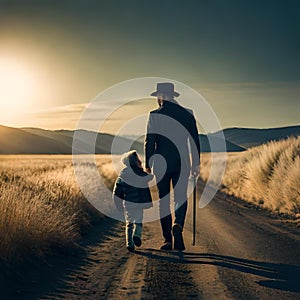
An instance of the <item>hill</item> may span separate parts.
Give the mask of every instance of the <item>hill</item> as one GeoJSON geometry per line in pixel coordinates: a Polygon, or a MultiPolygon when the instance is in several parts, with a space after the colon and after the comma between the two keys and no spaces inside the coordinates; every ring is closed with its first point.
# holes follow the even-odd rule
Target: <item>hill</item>
{"type": "MultiPolygon", "coordinates": [[[[54,131],[37,128],[24,128],[18,129],[5,126],[0,126],[0,154],[72,154],[72,147],[74,131],[66,130],[58,130],[54,131]]],[[[123,153],[125,149],[133,148],[142,151],[143,145],[126,138],[120,137],[104,133],[100,133],[84,130],[77,130],[77,137],[80,142],[80,147],[83,149],[87,149],[87,142],[96,140],[95,147],[95,154],[110,154],[112,143],[118,145],[114,149],[114,154],[119,154],[123,153]]]]}
{"type": "Polygon", "coordinates": [[[54,138],[38,135],[19,129],[4,126],[0,126],[0,153],[3,154],[60,154],[66,154],[71,153],[72,149],[69,145],[65,144],[54,138]]]}
{"type": "MultiPolygon", "coordinates": [[[[70,130],[46,130],[38,128],[14,128],[0,125],[0,154],[71,154],[74,132],[70,130]]],[[[229,128],[223,130],[226,141],[227,152],[233,152],[242,151],[248,148],[266,143],[272,140],[280,140],[292,136],[300,136],[300,126],[292,126],[290,127],[263,129],[241,128],[229,128]]],[[[89,149],[88,145],[89,141],[95,141],[95,148],[92,152],[98,154],[110,154],[112,145],[114,142],[114,154],[120,154],[129,149],[136,149],[138,152],[143,153],[143,143],[144,137],[135,138],[134,136],[130,136],[124,137],[84,130],[77,130],[76,134],[81,149],[89,149]]],[[[199,137],[202,152],[211,152],[209,141],[214,142],[214,152],[223,151],[222,146],[223,142],[220,138],[220,131],[206,135],[200,134],[199,137]]]]}
{"type": "Polygon", "coordinates": [[[244,128],[232,128],[224,129],[223,132],[226,140],[232,143],[244,148],[248,148],[261,145],[273,140],[274,141],[285,139],[292,136],[300,136],[300,126],[290,126],[288,127],[272,128],[266,129],[244,128]]]}
{"type": "MultiPolygon", "coordinates": [[[[220,152],[224,151],[224,143],[222,139],[221,138],[214,135],[206,135],[200,134],[199,136],[200,142],[200,146],[201,152],[211,152],[211,147],[209,142],[213,143],[213,148],[214,152],[220,152]]],[[[225,139],[225,143],[227,152],[238,152],[246,150],[245,148],[237,145],[225,139]]]]}
{"type": "MultiPolygon", "coordinates": [[[[209,135],[199,134],[199,137],[201,152],[211,152],[211,148],[209,142],[213,142],[215,152],[219,152],[224,151],[223,142],[220,137],[218,137],[214,135],[209,135]]],[[[226,140],[225,143],[227,151],[228,152],[237,152],[246,150],[246,149],[231,142],[226,140]]],[[[142,144],[143,144],[145,137],[145,136],[136,137],[134,136],[127,136],[127,137],[132,139],[136,139],[136,141],[142,144]]]]}

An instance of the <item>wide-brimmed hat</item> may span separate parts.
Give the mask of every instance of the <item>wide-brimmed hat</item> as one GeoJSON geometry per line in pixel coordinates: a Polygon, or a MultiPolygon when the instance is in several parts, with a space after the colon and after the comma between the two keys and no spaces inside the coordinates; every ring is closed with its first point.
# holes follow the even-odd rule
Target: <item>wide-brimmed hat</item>
{"type": "Polygon", "coordinates": [[[180,95],[179,93],[174,91],[174,84],[172,83],[165,82],[163,83],[157,83],[157,87],[155,92],[151,93],[150,96],[157,96],[157,94],[162,94],[169,95],[177,97],[180,95]]]}

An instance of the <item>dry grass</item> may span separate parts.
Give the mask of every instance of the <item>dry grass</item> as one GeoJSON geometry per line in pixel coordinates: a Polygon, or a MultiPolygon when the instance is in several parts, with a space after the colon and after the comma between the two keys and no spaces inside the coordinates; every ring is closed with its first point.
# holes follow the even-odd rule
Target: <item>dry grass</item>
{"type": "MultiPolygon", "coordinates": [[[[77,184],[72,163],[71,156],[49,156],[45,155],[37,156],[17,156],[1,155],[0,163],[0,261],[10,261],[23,260],[27,257],[38,256],[42,257],[56,251],[68,251],[77,247],[77,243],[84,232],[88,231],[92,219],[102,217],[84,198],[77,184]]],[[[238,153],[228,155],[226,171],[222,183],[225,192],[276,212],[285,214],[298,218],[300,213],[300,137],[277,142],[273,142],[238,153]]],[[[106,178],[107,184],[111,187],[117,174],[112,168],[110,156],[98,156],[96,164],[102,175],[106,178]]],[[[202,157],[201,177],[207,180],[210,169],[210,155],[205,153],[202,157]]],[[[92,187],[94,182],[89,182],[92,187]]]]}
{"type": "MultiPolygon", "coordinates": [[[[11,261],[22,260],[33,255],[42,257],[54,251],[65,251],[76,248],[81,235],[89,229],[92,218],[101,216],[84,198],[77,184],[70,156],[29,156],[0,156],[0,260],[7,262],[11,261]]],[[[99,161],[100,168],[108,162],[108,156],[103,156],[99,161]]]]}
{"type": "MultiPolygon", "coordinates": [[[[253,148],[241,153],[233,153],[228,155],[226,171],[222,181],[224,191],[229,194],[240,198],[275,212],[288,215],[294,218],[299,218],[300,208],[300,137],[292,137],[288,139],[276,142],[272,142],[253,148]]],[[[201,173],[202,179],[207,180],[210,166],[209,155],[204,155],[201,173]]]]}

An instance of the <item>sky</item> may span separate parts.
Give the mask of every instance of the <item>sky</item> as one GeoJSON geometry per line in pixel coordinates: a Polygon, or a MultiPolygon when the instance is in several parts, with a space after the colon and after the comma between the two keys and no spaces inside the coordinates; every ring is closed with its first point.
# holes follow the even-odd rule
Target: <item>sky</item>
{"type": "MultiPolygon", "coordinates": [[[[38,127],[46,129],[75,129],[83,111],[95,97],[107,89],[123,81],[143,77],[155,77],[166,78],[185,84],[202,95],[215,113],[222,128],[235,127],[252,127],[259,128],[280,127],[300,124],[299,104],[300,88],[300,1],[255,0],[251,1],[201,0],[126,0],[25,0],[0,0],[0,124],[17,127],[38,127]]],[[[121,109],[122,113],[113,113],[102,130],[114,132],[128,119],[143,111],[147,112],[156,107],[155,99],[121,109]]],[[[120,99],[111,99],[111,108],[115,107],[120,99]]],[[[103,114],[107,112],[107,107],[103,105],[103,114]]],[[[99,119],[104,118],[99,109],[99,119]]],[[[130,129],[127,134],[133,134],[134,130],[130,129]]],[[[155,90],[154,84],[148,91],[155,90]]],[[[179,98],[184,106],[185,99],[179,98]]]]}

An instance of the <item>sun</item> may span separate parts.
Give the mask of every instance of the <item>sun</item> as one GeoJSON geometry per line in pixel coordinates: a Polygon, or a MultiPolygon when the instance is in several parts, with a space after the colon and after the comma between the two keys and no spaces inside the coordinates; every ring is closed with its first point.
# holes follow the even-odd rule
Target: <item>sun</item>
{"type": "Polygon", "coordinates": [[[34,84],[32,75],[30,74],[30,70],[16,60],[0,59],[0,123],[3,119],[7,119],[11,120],[18,117],[21,114],[32,104],[32,100],[34,92],[34,84]]]}

